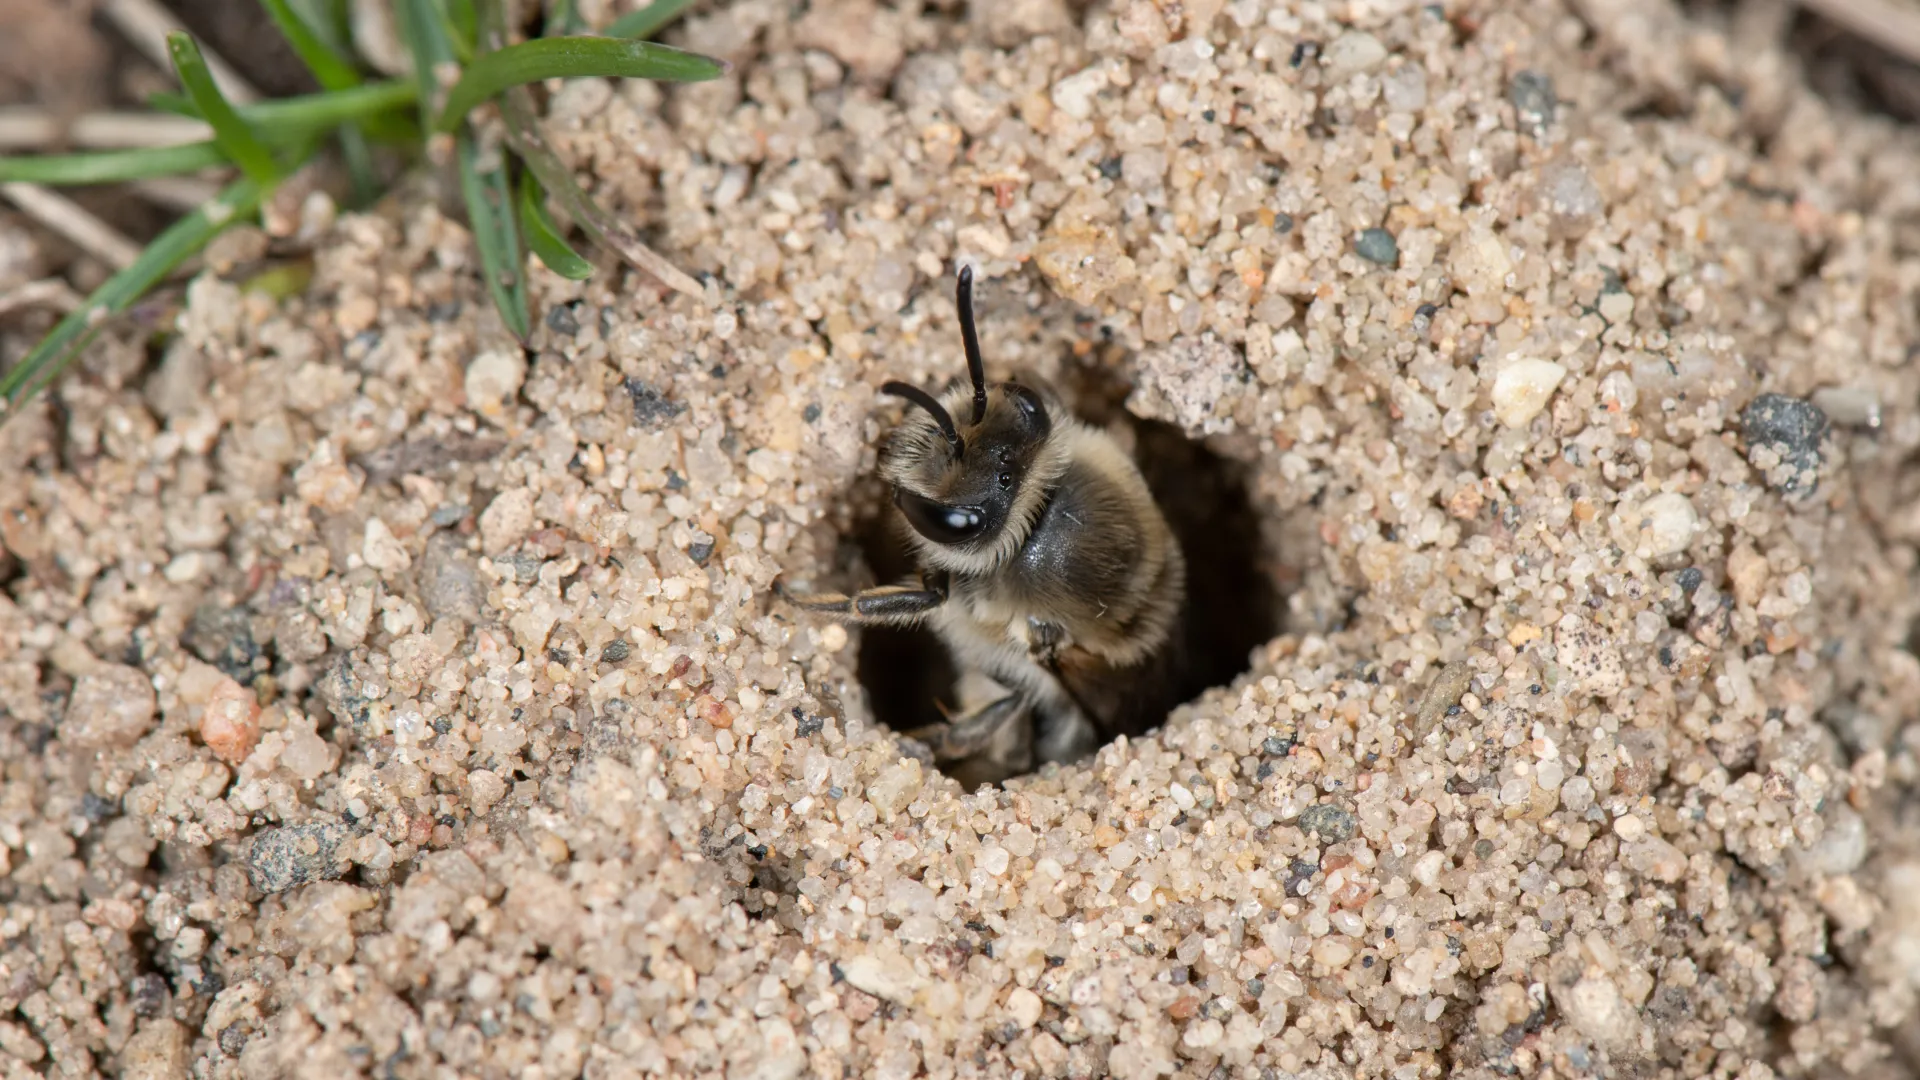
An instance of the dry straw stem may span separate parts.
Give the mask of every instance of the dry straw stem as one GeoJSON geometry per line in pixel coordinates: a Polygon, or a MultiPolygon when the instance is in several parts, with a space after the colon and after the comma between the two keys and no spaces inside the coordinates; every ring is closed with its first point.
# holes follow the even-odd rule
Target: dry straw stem
{"type": "Polygon", "coordinates": [[[556,196],[567,213],[592,236],[615,250],[632,265],[651,274],[670,287],[698,300],[705,295],[700,283],[644,243],[632,228],[612,216],[578,188],[570,173],[546,141],[526,89],[516,86],[501,96],[500,102],[507,140],[550,193],[556,196]]]}
{"type": "Polygon", "coordinates": [[[0,318],[30,307],[46,306],[63,314],[76,310],[85,300],[63,278],[43,278],[23,284],[0,294],[0,318]]]}
{"type": "Polygon", "coordinates": [[[0,107],[0,152],[43,149],[62,142],[83,149],[143,149],[210,140],[211,128],[201,121],[162,113],[94,112],[66,121],[44,108],[34,106],[0,107]]]}
{"type": "Polygon", "coordinates": [[[124,270],[139,258],[141,248],[122,234],[70,200],[41,185],[19,182],[0,184],[0,193],[33,218],[116,270],[124,270]]]}
{"type": "Polygon", "coordinates": [[[213,181],[187,176],[157,176],[133,181],[129,185],[134,192],[155,205],[182,212],[187,212],[197,208],[216,196],[221,186],[213,181]]]}
{"type": "Polygon", "coordinates": [[[1920,64],[1920,6],[1898,0],[1799,0],[1803,6],[1846,28],[1886,50],[1916,64],[1920,64]]]}
{"type": "MultiPolygon", "coordinates": [[[[171,14],[151,0],[106,0],[102,11],[136,48],[164,70],[172,70],[173,65],[167,42],[167,34],[183,29],[171,14]]],[[[220,57],[203,47],[201,52],[214,80],[223,95],[234,105],[250,104],[261,99],[261,94],[220,57]]]]}

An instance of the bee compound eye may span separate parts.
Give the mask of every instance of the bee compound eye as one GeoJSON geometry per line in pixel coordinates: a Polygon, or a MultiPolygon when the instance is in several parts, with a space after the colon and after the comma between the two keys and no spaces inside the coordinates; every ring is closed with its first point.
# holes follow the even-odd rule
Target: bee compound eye
{"type": "Polygon", "coordinates": [[[981,508],[969,506],[949,506],[903,490],[896,492],[895,500],[911,527],[923,537],[940,544],[959,544],[975,538],[981,531],[986,517],[981,508]]]}

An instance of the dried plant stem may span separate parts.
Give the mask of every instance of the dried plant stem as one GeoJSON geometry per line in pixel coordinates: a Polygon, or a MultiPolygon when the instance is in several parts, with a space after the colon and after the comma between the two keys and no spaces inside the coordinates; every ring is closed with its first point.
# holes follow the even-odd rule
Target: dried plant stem
{"type": "Polygon", "coordinates": [[[0,152],[43,149],[64,140],[68,145],[86,149],[144,149],[202,141],[211,138],[211,128],[201,121],[158,113],[96,112],[63,121],[48,109],[32,106],[0,107],[0,152]]]}
{"type": "Polygon", "coordinates": [[[123,270],[132,265],[140,256],[141,247],[72,201],[41,185],[18,182],[0,184],[0,193],[35,220],[63,236],[90,255],[101,260],[116,270],[123,270]]]}
{"type": "Polygon", "coordinates": [[[1920,64],[1920,6],[1895,0],[1798,0],[1803,6],[1909,62],[1920,64]]]}
{"type": "MultiPolygon", "coordinates": [[[[153,0],[106,0],[101,9],[107,17],[135,47],[164,70],[171,70],[173,65],[167,42],[167,34],[182,29],[176,18],[153,0]]],[[[220,57],[203,48],[202,53],[214,80],[223,95],[234,104],[247,104],[260,100],[262,95],[220,57]]]]}
{"type": "MultiPolygon", "coordinates": [[[[513,86],[497,97],[508,144],[567,216],[597,242],[612,248],[632,265],[652,275],[675,290],[697,299],[705,297],[700,283],[646,245],[632,228],[613,217],[579,186],[570,169],[548,143],[538,119],[531,92],[524,86],[513,86]]],[[[503,0],[482,0],[477,6],[482,43],[487,50],[498,50],[506,46],[505,16],[503,0]]]]}
{"type": "Polygon", "coordinates": [[[646,245],[632,228],[614,218],[579,187],[570,170],[548,144],[535,116],[530,93],[523,87],[516,87],[503,94],[499,100],[508,143],[570,218],[597,241],[611,247],[632,265],[654,276],[672,288],[697,299],[705,295],[700,283],[646,245]]]}
{"type": "Polygon", "coordinates": [[[63,278],[44,278],[22,284],[0,295],[0,316],[5,316],[17,311],[33,307],[48,307],[62,314],[76,310],[85,300],[63,278]]]}
{"type": "Polygon", "coordinates": [[[143,198],[159,206],[182,212],[191,211],[218,195],[221,186],[215,182],[188,176],[157,176],[129,182],[131,189],[143,198]]]}

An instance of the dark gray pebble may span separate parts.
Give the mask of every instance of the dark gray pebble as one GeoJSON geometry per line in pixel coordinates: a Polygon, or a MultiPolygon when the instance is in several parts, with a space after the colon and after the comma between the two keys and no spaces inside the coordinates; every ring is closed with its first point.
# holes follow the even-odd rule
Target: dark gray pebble
{"type": "Polygon", "coordinates": [[[1363,258],[1380,265],[1391,266],[1397,264],[1399,257],[1397,241],[1393,235],[1385,229],[1376,227],[1363,230],[1356,239],[1355,250],[1363,258]]]}
{"type": "Polygon", "coordinates": [[[244,685],[250,685],[256,676],[253,664],[261,653],[252,632],[250,616],[244,609],[213,605],[206,605],[198,609],[182,637],[182,643],[198,657],[244,685]]]}
{"type": "Polygon", "coordinates": [[[1319,803],[1305,809],[1299,817],[1299,825],[1302,830],[1317,835],[1323,843],[1331,844],[1344,842],[1352,837],[1357,827],[1357,819],[1351,811],[1333,803],[1319,803]]]}
{"type": "Polygon", "coordinates": [[[1822,461],[1820,445],[1830,426],[1825,413],[1808,400],[1777,394],[1762,394],[1754,399],[1741,416],[1748,460],[1755,463],[1763,449],[1771,452],[1780,462],[1766,470],[1766,479],[1769,485],[1789,494],[1814,487],[1822,461]]]}
{"type": "Polygon", "coordinates": [[[339,850],[351,833],[345,825],[315,823],[265,829],[256,835],[247,848],[246,869],[254,887],[266,894],[277,893],[310,882],[336,879],[345,873],[347,864],[339,850]]]}
{"type": "Polygon", "coordinates": [[[1523,126],[1538,131],[1553,125],[1557,114],[1557,98],[1551,77],[1543,73],[1524,69],[1514,75],[1509,85],[1508,95],[1523,126]]]}

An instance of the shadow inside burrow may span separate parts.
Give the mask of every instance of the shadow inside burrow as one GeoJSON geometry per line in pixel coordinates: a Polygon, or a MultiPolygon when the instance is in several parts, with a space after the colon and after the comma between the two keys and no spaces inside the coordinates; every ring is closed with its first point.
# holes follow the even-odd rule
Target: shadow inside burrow
{"type": "MultiPolygon", "coordinates": [[[[1185,670],[1152,702],[1153,718],[1140,733],[1157,727],[1173,709],[1237,678],[1249,668],[1252,654],[1279,632],[1284,599],[1276,582],[1281,579],[1251,496],[1251,466],[1216,453],[1169,424],[1133,418],[1123,410],[1128,387],[1100,368],[1073,368],[1053,383],[1084,421],[1112,430],[1120,425],[1152,493],[1178,539],[1186,560],[1188,600],[1179,632],[1185,670]]],[[[856,672],[875,719],[899,733],[939,723],[955,708],[960,673],[944,645],[930,629],[874,628],[860,631],[856,672]]],[[[856,548],[876,583],[910,580],[917,567],[884,484],[869,477],[855,494],[854,529],[845,539],[856,548]]],[[[941,770],[967,788],[1012,779],[984,762],[965,760],[943,764],[941,770]]]]}

